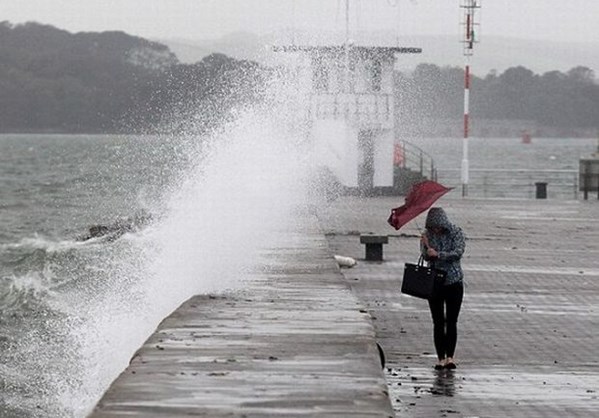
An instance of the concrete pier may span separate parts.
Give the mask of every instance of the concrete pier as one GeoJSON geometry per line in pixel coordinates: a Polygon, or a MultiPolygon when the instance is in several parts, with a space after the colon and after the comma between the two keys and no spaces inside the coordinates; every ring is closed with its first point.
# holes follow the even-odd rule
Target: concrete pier
{"type": "Polygon", "coordinates": [[[594,201],[452,199],[450,195],[439,200],[451,219],[463,228],[468,238],[464,265],[467,287],[460,320],[456,371],[435,371],[431,321],[426,301],[399,294],[404,263],[417,260],[419,228],[424,226],[424,214],[396,232],[386,222],[390,209],[403,203],[403,198],[341,198],[318,212],[319,226],[309,217],[308,226],[264,256],[267,261],[243,291],[220,296],[195,296],[162,323],[99,403],[92,417],[156,416],[255,417],[269,416],[408,417],[592,417],[599,411],[599,361],[595,354],[599,341],[599,205],[594,201]],[[390,235],[384,261],[366,262],[359,236],[365,234],[390,235]],[[358,259],[356,267],[339,270],[333,262],[333,253],[358,259]],[[375,341],[384,346],[387,362],[385,370],[381,371],[375,341]]]}
{"type": "Polygon", "coordinates": [[[307,216],[304,229],[288,236],[281,246],[264,255],[264,265],[257,269],[244,290],[221,296],[196,296],[189,300],[164,321],[133,358],[130,365],[113,384],[92,413],[92,417],[174,417],[178,416],[233,417],[293,416],[384,417],[393,416],[383,372],[379,360],[371,317],[349,289],[331,255],[325,237],[320,231],[313,216],[307,216]]]}
{"type": "MultiPolygon", "coordinates": [[[[384,264],[359,262],[357,267],[343,271],[354,292],[372,315],[378,339],[385,350],[387,359],[386,375],[394,411],[398,417],[586,417],[599,416],[599,360],[595,354],[599,345],[599,206],[596,202],[528,200],[467,200],[443,198],[438,204],[445,208],[450,218],[463,228],[468,238],[466,254],[463,263],[466,279],[465,297],[458,326],[457,370],[436,372],[433,368],[436,358],[432,341],[432,323],[426,301],[399,294],[403,263],[417,261],[419,226],[424,227],[424,214],[390,237],[384,264]]],[[[354,199],[336,202],[323,213],[321,218],[332,249],[337,255],[358,256],[362,250],[356,232],[389,233],[389,228],[384,223],[390,207],[397,206],[397,200],[381,198],[364,201],[354,199]]]]}

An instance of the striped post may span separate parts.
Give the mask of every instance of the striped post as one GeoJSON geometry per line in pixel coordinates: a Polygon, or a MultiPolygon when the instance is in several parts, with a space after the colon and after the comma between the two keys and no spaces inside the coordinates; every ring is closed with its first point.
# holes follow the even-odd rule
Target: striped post
{"type": "Polygon", "coordinates": [[[470,82],[471,74],[470,70],[469,59],[472,54],[474,45],[476,41],[475,38],[474,27],[476,24],[474,20],[474,14],[476,9],[480,8],[479,0],[463,0],[461,6],[464,11],[464,37],[463,41],[464,47],[465,64],[464,79],[464,99],[463,154],[461,168],[462,196],[466,197],[468,194],[469,170],[468,151],[469,125],[469,100],[470,82]]]}
{"type": "Polygon", "coordinates": [[[462,192],[462,196],[465,197],[468,195],[469,169],[468,152],[469,122],[469,100],[470,78],[470,67],[468,61],[468,56],[466,56],[464,94],[464,111],[463,142],[463,146],[461,170],[462,192]]]}

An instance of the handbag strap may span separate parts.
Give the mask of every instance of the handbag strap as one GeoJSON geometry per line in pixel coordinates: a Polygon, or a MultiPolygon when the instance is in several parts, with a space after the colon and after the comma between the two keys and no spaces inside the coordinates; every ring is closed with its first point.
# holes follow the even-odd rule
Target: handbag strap
{"type": "Polygon", "coordinates": [[[434,261],[430,260],[432,261],[425,262],[424,258],[425,257],[421,254],[418,260],[418,265],[424,267],[429,267],[434,268],[435,266],[435,265],[434,261]]]}

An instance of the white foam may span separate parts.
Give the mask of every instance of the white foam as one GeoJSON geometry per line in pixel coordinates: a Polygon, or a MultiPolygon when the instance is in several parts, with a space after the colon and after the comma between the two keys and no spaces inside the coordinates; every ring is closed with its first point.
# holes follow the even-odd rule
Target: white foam
{"type": "Polygon", "coordinates": [[[126,366],[132,355],[165,316],[190,297],[197,294],[223,291],[241,286],[262,259],[263,249],[277,247],[277,240],[296,225],[291,210],[304,201],[303,179],[309,170],[306,160],[294,146],[295,140],[282,131],[281,124],[272,115],[261,112],[246,112],[215,136],[197,157],[197,162],[172,191],[164,203],[165,210],[157,222],[139,234],[135,234],[112,244],[122,252],[107,268],[106,276],[110,287],[109,292],[71,298],[63,309],[80,318],[73,332],[76,336],[82,371],[76,386],[66,386],[61,393],[61,402],[78,416],[87,414],[110,383],[126,366]]]}

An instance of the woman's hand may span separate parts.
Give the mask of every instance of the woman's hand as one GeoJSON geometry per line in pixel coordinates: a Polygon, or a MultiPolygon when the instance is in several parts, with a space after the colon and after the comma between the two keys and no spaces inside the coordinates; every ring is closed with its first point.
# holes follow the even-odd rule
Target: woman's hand
{"type": "Polygon", "coordinates": [[[438,257],[438,253],[434,248],[430,248],[430,246],[427,250],[427,255],[432,258],[434,258],[438,257]]]}
{"type": "Polygon", "coordinates": [[[431,258],[439,257],[438,256],[438,252],[433,248],[431,248],[429,242],[426,232],[421,235],[421,242],[423,245],[426,251],[426,255],[431,258]]]}
{"type": "Polygon", "coordinates": [[[429,243],[428,238],[425,232],[421,236],[421,241],[424,246],[428,248],[429,247],[429,243]]]}

